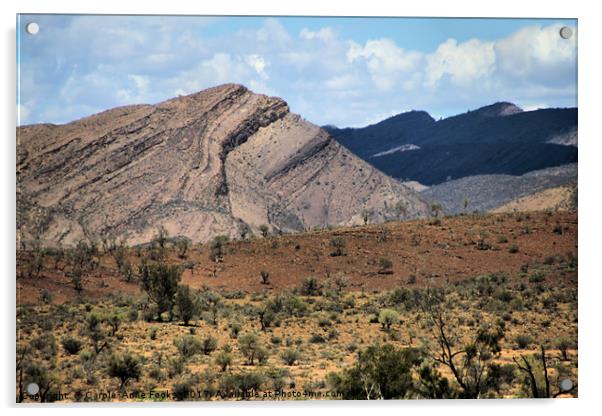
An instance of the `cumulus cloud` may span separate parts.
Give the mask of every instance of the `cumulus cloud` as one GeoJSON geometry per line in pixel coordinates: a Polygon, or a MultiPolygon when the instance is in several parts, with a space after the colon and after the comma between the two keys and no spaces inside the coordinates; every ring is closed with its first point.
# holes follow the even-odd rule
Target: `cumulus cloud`
{"type": "Polygon", "coordinates": [[[417,65],[422,57],[421,53],[411,51],[407,52],[397,46],[393,40],[385,38],[381,39],[369,40],[362,46],[352,41],[349,42],[349,48],[347,52],[347,58],[350,63],[363,60],[365,61],[369,72],[376,86],[381,89],[387,89],[393,87],[396,82],[411,71],[415,70],[417,65]]]}
{"type": "Polygon", "coordinates": [[[577,35],[569,39],[563,39],[558,35],[562,25],[551,25],[546,27],[538,26],[531,26],[523,28],[510,36],[495,43],[495,50],[498,68],[503,75],[527,82],[538,82],[558,84],[564,82],[571,73],[575,71],[577,54],[577,35]]]}
{"type": "Polygon", "coordinates": [[[233,18],[97,16],[36,16],[45,35],[23,38],[19,68],[19,123],[46,122],[65,122],[119,105],[159,102],[177,95],[192,93],[221,83],[232,82],[242,83],[258,93],[282,96],[293,110],[315,123],[357,126],[376,121],[378,117],[396,114],[409,108],[426,110],[436,114],[451,114],[501,100],[514,101],[519,105],[530,106],[546,103],[555,106],[575,105],[576,35],[569,41],[559,37],[560,24],[526,26],[500,39],[442,39],[438,45],[429,49],[413,47],[411,40],[386,37],[374,26],[375,36],[355,39],[342,35],[341,20],[319,27],[288,26],[288,20],[275,18],[259,19],[233,18]]]}
{"type": "Polygon", "coordinates": [[[463,43],[459,43],[454,39],[449,39],[437,47],[436,52],[427,56],[427,60],[425,78],[425,84],[429,87],[435,87],[441,79],[448,76],[452,83],[465,87],[478,80],[489,76],[494,71],[496,59],[494,49],[494,44],[491,42],[482,42],[476,39],[473,39],[463,43]]]}

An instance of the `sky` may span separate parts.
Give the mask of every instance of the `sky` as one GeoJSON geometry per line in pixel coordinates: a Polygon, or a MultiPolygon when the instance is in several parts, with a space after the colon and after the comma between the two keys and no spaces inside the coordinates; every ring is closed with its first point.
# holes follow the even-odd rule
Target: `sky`
{"type": "Polygon", "coordinates": [[[64,123],[117,106],[144,103],[152,104],[180,95],[190,94],[223,83],[240,83],[255,92],[282,97],[292,110],[317,125],[364,126],[405,111],[426,110],[435,118],[447,117],[499,101],[511,101],[526,110],[550,107],[577,107],[577,21],[544,19],[466,19],[392,18],[152,16],[36,15],[19,15],[17,25],[17,94],[18,124],[47,123],[64,123]],[[25,27],[28,22],[37,22],[40,29],[36,35],[26,34],[25,27]],[[572,27],[574,35],[569,39],[562,39],[558,33],[563,26],[572,27]]]}

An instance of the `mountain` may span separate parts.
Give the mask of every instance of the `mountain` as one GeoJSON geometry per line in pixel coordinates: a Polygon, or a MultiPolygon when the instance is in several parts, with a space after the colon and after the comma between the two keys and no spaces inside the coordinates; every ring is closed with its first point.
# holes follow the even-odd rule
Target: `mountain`
{"type": "Polygon", "coordinates": [[[172,235],[186,236],[194,241],[205,241],[222,234],[237,237],[257,231],[263,223],[282,232],[299,231],[309,228],[362,223],[362,211],[372,211],[370,222],[380,222],[400,214],[394,207],[404,204],[407,219],[428,214],[428,205],[419,194],[379,171],[355,156],[321,129],[289,111],[287,103],[281,99],[253,93],[241,85],[227,84],[186,96],[179,97],[154,105],[138,105],[116,108],[63,125],[42,124],[19,127],[17,131],[17,227],[19,240],[29,241],[38,237],[45,243],[73,244],[82,238],[126,235],[131,245],[149,241],[160,225],[172,235]]]}
{"type": "Polygon", "coordinates": [[[500,102],[473,111],[436,121],[425,112],[415,111],[404,113],[363,128],[340,128],[326,127],[327,131],[338,141],[360,157],[387,174],[404,181],[416,181],[425,185],[433,185],[473,175],[496,174],[521,175],[531,171],[577,162],[577,109],[543,109],[532,111],[523,111],[512,103],[500,102]]]}
{"type": "Polygon", "coordinates": [[[487,211],[501,212],[516,209],[533,210],[537,208],[544,209],[570,208],[569,204],[576,208],[576,203],[567,204],[572,197],[576,189],[577,175],[577,163],[529,172],[519,176],[497,174],[495,175],[475,175],[439,184],[423,190],[420,194],[432,202],[440,203],[444,211],[449,214],[478,211],[482,212],[487,211]],[[468,205],[464,206],[466,200],[468,205]]]}

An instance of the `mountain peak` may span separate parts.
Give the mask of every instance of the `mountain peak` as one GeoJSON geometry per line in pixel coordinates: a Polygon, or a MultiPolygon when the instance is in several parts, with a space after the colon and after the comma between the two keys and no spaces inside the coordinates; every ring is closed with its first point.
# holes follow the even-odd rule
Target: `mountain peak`
{"type": "Polygon", "coordinates": [[[524,111],[521,108],[512,103],[508,102],[496,102],[496,103],[486,106],[479,108],[473,112],[482,116],[487,117],[501,117],[516,114],[524,111]]]}
{"type": "Polygon", "coordinates": [[[300,231],[318,226],[360,224],[362,210],[373,210],[372,222],[383,222],[397,215],[391,207],[402,201],[407,207],[407,218],[426,216],[429,206],[420,196],[377,170],[342,147],[323,130],[289,111],[288,105],[282,99],[254,93],[240,84],[225,84],[153,105],[121,108],[91,116],[84,122],[74,122],[50,128],[19,126],[17,153],[19,238],[28,241],[38,237],[46,244],[58,243],[71,245],[83,238],[126,235],[130,244],[139,244],[151,240],[158,226],[164,226],[170,235],[187,237],[194,241],[208,241],[218,234],[237,238],[258,231],[261,225],[285,232],[300,231]]]}

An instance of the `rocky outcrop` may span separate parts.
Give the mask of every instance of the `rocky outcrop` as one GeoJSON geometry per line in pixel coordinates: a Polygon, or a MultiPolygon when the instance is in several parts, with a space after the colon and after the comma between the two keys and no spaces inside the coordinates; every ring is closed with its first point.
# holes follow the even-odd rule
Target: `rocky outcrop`
{"type": "Polygon", "coordinates": [[[26,241],[39,238],[46,244],[72,244],[82,238],[99,238],[107,235],[126,236],[131,244],[149,241],[159,225],[165,227],[171,235],[182,235],[197,241],[207,241],[220,233],[238,237],[265,224],[276,230],[297,231],[315,227],[358,223],[362,221],[362,211],[371,211],[370,222],[382,221],[399,215],[398,204],[404,204],[407,219],[427,214],[427,204],[418,194],[378,171],[349,152],[318,127],[289,112],[288,105],[281,99],[253,93],[241,85],[227,84],[153,105],[140,105],[117,108],[63,125],[36,125],[20,127],[17,131],[17,237],[26,241]]]}

